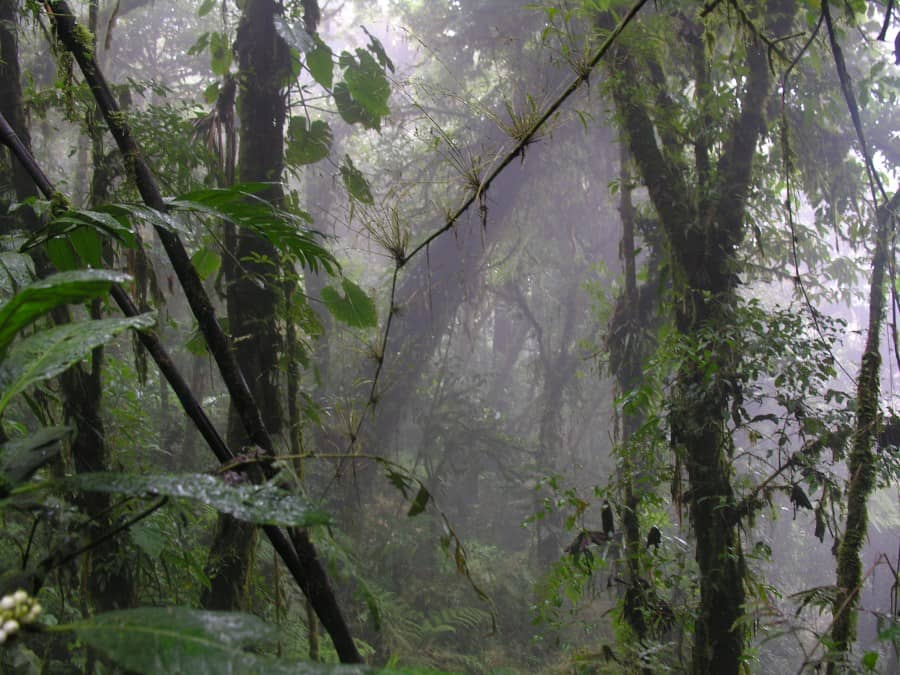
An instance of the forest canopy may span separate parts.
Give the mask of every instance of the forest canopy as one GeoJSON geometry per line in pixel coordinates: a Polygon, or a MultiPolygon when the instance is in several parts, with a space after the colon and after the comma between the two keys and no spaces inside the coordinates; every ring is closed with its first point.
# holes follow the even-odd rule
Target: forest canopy
{"type": "Polygon", "coordinates": [[[900,418],[896,225],[900,216],[900,8],[891,0],[540,0],[286,0],[0,0],[0,640],[0,671],[20,673],[429,673],[895,673],[900,665],[900,418]]]}

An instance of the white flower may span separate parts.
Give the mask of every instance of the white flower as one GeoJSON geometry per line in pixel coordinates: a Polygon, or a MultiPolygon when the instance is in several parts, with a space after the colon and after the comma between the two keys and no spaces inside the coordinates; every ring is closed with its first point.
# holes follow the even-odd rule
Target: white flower
{"type": "Polygon", "coordinates": [[[19,604],[24,603],[28,598],[28,594],[22,589],[16,591],[13,595],[14,603],[19,604]]]}
{"type": "Polygon", "coordinates": [[[8,610],[12,609],[15,605],[15,601],[12,595],[5,595],[0,602],[0,610],[8,610]]]}
{"type": "Polygon", "coordinates": [[[36,620],[39,615],[42,611],[42,607],[39,603],[35,603],[30,609],[27,614],[25,618],[25,622],[32,622],[36,620]]]}
{"type": "Polygon", "coordinates": [[[2,626],[2,631],[8,635],[16,632],[19,628],[19,623],[16,621],[11,619],[4,622],[2,626]]]}

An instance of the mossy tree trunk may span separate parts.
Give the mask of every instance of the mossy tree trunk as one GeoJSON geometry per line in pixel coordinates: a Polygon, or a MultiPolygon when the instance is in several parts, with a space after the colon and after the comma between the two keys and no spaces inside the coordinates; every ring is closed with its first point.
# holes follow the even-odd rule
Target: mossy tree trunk
{"type": "Polygon", "coordinates": [[[837,593],[833,607],[834,621],[831,634],[834,654],[828,665],[829,674],[834,672],[851,647],[856,634],[856,612],[862,581],[861,551],[868,529],[868,499],[876,484],[876,459],[873,448],[878,420],[880,388],[880,337],[885,305],[885,281],[888,253],[890,224],[896,220],[900,202],[900,191],[887,203],[877,213],[875,248],[873,256],[867,339],[857,383],[856,422],[848,463],[847,511],[845,529],[838,549],[837,570],[837,593]]]}
{"type": "MultiPolygon", "coordinates": [[[[650,50],[620,47],[613,69],[613,97],[632,154],[665,234],[675,288],[675,325],[689,342],[703,334],[707,347],[682,362],[670,400],[670,425],[673,450],[687,469],[690,486],[690,515],[696,541],[695,557],[699,567],[701,599],[695,623],[692,673],[738,674],[746,638],[743,624],[744,566],[737,526],[729,517],[735,502],[730,461],[732,442],[725,423],[729,399],[727,374],[734,371],[734,360],[718,329],[729,324],[738,282],[737,249],[744,239],[744,218],[756,146],[766,128],[764,108],[772,87],[765,46],[759,36],[747,35],[739,42],[743,56],[743,86],[735,110],[721,120],[711,113],[710,65],[702,50],[702,28],[684,16],[674,17],[689,49],[679,76],[692,79],[699,116],[707,122],[690,141],[693,163],[686,158],[684,136],[675,132],[677,108],[668,90],[667,70],[650,50]],[[719,145],[708,141],[715,125],[722,129],[719,145]]],[[[771,0],[752,9],[764,13],[767,29],[779,36],[790,22],[781,0],[771,0]]],[[[678,60],[670,58],[666,67],[678,67],[678,60]]]]}

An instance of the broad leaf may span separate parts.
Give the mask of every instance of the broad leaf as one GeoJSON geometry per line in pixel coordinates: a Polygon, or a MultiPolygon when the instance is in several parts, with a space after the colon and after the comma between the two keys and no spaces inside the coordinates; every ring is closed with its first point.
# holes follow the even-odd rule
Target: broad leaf
{"type": "Polygon", "coordinates": [[[363,203],[372,204],[374,201],[369,185],[362,173],[355,166],[351,158],[346,154],[344,160],[340,168],[341,175],[346,188],[352,197],[363,203]]]}
{"type": "Polygon", "coordinates": [[[70,433],[72,427],[64,426],[56,426],[43,428],[27,437],[9,440],[0,447],[0,498],[7,496],[9,490],[19,485],[30,478],[38,469],[55,458],[59,453],[60,449],[59,442],[70,433]]]}
{"type": "Polygon", "coordinates": [[[198,275],[201,279],[206,279],[218,273],[221,265],[221,257],[209,247],[202,247],[191,257],[191,261],[195,268],[198,275]]]}
{"type": "Polygon", "coordinates": [[[393,73],[395,69],[393,62],[388,56],[384,47],[380,40],[369,32],[363,25],[362,29],[369,38],[370,40],[368,47],[367,45],[368,50],[374,54],[382,68],[389,70],[393,73]]]}
{"type": "Polygon", "coordinates": [[[69,303],[78,303],[107,294],[112,283],[122,283],[129,280],[128,276],[122,273],[104,270],[81,270],[59,273],[32,283],[24,288],[7,302],[0,307],[0,355],[4,352],[16,334],[23,328],[41,316],[58,306],[69,303]]]}
{"type": "Polygon", "coordinates": [[[285,158],[289,165],[303,165],[317,162],[327,157],[330,151],[333,140],[333,134],[328,124],[321,120],[316,120],[309,124],[306,117],[300,116],[291,117],[288,128],[288,134],[285,158]]]}
{"type": "Polygon", "coordinates": [[[333,82],[333,53],[330,47],[326,44],[317,36],[315,39],[315,48],[307,53],[306,58],[306,64],[312,76],[316,82],[327,89],[331,89],[333,82]]]}
{"type": "Polygon", "coordinates": [[[377,325],[377,313],[374,301],[358,286],[345,277],[342,281],[343,295],[331,286],[325,286],[320,293],[326,307],[334,317],[352,327],[369,328],[377,325]]]}
{"type": "Polygon", "coordinates": [[[344,69],[344,79],[348,87],[353,100],[361,106],[374,118],[379,119],[390,112],[387,104],[390,94],[390,85],[382,68],[370,52],[362,49],[356,49],[356,59],[347,51],[341,53],[339,63],[344,69]]]}
{"type": "Polygon", "coordinates": [[[110,237],[127,247],[132,248],[136,245],[136,239],[131,228],[129,208],[118,205],[106,205],[93,210],[85,209],[68,209],[57,216],[24,244],[23,248],[28,249],[60,237],[84,231],[92,232],[103,237],[110,237]]]}
{"type": "Polygon", "coordinates": [[[240,520],[256,524],[295,527],[306,527],[329,523],[328,515],[312,506],[301,498],[271,484],[256,485],[249,483],[230,484],[220,477],[206,474],[160,475],[147,475],[101,472],[80,474],[66,478],[63,483],[68,487],[85,491],[120,494],[130,496],[161,496],[189,499],[200,502],[240,520]]]}
{"type": "Polygon", "coordinates": [[[274,630],[256,617],[238,612],[214,612],[172,607],[168,608],[141,608],[104,613],[69,626],[83,642],[103,652],[125,669],[149,675],[160,673],[183,673],[192,675],[247,674],[290,674],[361,673],[367,671],[363,667],[326,665],[311,663],[282,661],[268,656],[248,652],[243,648],[255,643],[271,641],[274,637],[274,630]]]}
{"type": "Polygon", "coordinates": [[[210,49],[211,69],[214,74],[220,77],[224,76],[229,72],[232,61],[232,50],[227,35],[223,33],[215,32],[210,35],[210,49]]]}
{"type": "Polygon", "coordinates": [[[353,99],[347,83],[342,81],[336,84],[333,91],[333,94],[340,116],[349,124],[361,123],[365,128],[380,130],[380,117],[371,115],[364,107],[353,99]]]}
{"type": "Polygon", "coordinates": [[[109,341],[118,334],[130,328],[142,328],[152,326],[155,321],[153,314],[144,314],[136,317],[95,320],[63,325],[39,332],[14,344],[5,357],[0,369],[0,414],[4,410],[12,398],[32,384],[56,376],[89,354],[92,349],[109,341]]]}

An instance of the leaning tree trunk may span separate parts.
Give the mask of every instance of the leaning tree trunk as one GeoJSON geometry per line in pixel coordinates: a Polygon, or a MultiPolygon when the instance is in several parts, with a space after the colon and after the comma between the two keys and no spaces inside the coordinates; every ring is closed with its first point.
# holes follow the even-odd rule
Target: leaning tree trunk
{"type": "MultiPolygon", "coordinates": [[[[277,10],[273,0],[249,0],[244,7],[237,38],[240,135],[238,174],[241,181],[263,181],[272,183],[260,196],[278,206],[284,195],[280,183],[283,167],[283,130],[285,115],[283,83],[290,64],[288,48],[276,32],[274,20],[277,10]]],[[[228,317],[237,357],[270,434],[277,434],[282,424],[278,391],[278,359],[280,338],[274,325],[279,299],[277,279],[279,263],[277,252],[269,242],[244,229],[225,238],[232,245],[226,269],[228,317]]],[[[220,513],[209,561],[210,587],[201,600],[204,606],[213,609],[236,609],[245,607],[252,556],[256,540],[254,527],[220,513]]],[[[250,437],[233,405],[229,411],[228,442],[233,449],[250,445],[250,437]]]]}

